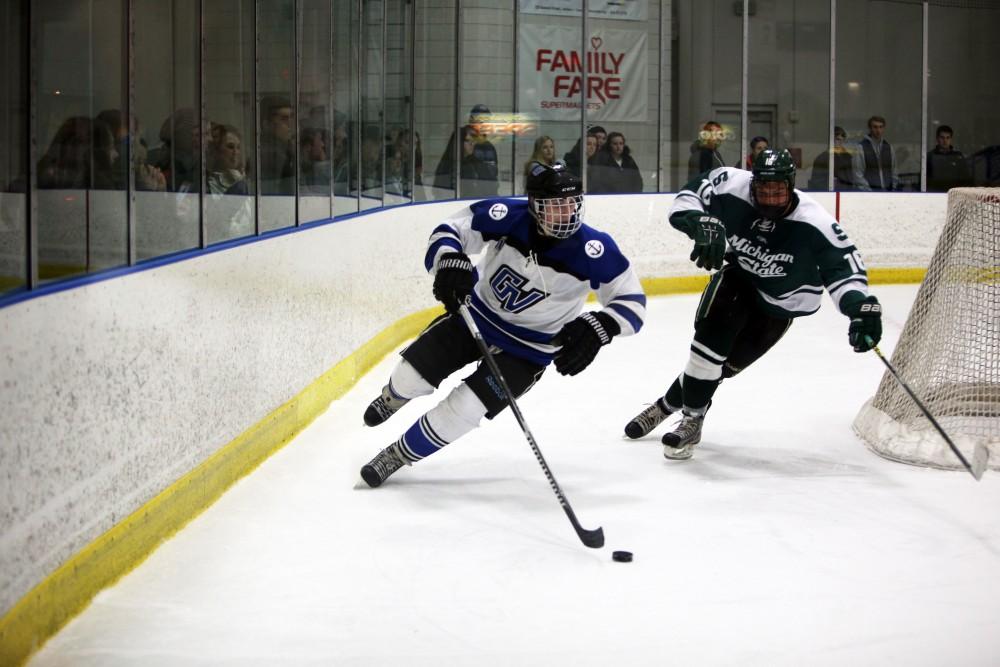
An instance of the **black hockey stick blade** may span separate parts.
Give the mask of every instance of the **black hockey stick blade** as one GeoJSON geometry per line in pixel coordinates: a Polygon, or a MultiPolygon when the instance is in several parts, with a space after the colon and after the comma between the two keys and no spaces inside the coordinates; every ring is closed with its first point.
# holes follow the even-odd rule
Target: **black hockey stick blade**
{"type": "Polygon", "coordinates": [[[873,350],[897,382],[914,402],[937,431],[962,464],[977,481],[981,480],[989,462],[989,452],[983,443],[976,443],[973,453],[972,462],[970,463],[930,412],[902,378],[894,367],[870,338],[866,336],[867,341],[873,350]]]}
{"type": "Polygon", "coordinates": [[[584,545],[590,548],[600,548],[604,546],[605,540],[602,526],[591,530],[582,527],[579,523],[570,507],[567,504],[564,509],[579,538],[584,545]]]}

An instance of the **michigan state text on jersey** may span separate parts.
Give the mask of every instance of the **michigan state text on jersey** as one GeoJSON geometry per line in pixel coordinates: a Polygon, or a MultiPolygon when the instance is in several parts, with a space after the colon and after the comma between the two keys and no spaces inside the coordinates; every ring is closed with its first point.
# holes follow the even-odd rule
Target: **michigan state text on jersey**
{"type": "Polygon", "coordinates": [[[795,318],[817,312],[825,289],[841,312],[851,318],[847,340],[858,353],[869,350],[881,338],[881,307],[868,290],[867,274],[858,251],[836,220],[808,195],[794,189],[795,167],[789,152],[766,149],[755,158],[751,172],[729,167],[717,168],[697,177],[679,192],[668,215],[671,226],[689,235],[695,243],[691,258],[703,269],[718,269],[705,288],[695,315],[695,333],[687,366],[665,393],[624,427],[627,437],[638,438],[649,433],[673,412],[682,411],[682,418],[673,431],[663,435],[664,456],[669,459],[689,459],[694,445],[700,442],[702,424],[718,385],[759,359],[783,336],[795,318]]]}
{"type": "Polygon", "coordinates": [[[793,190],[791,203],[787,212],[769,217],[756,207],[751,195],[752,172],[724,166],[694,179],[679,192],[669,214],[670,224],[689,235],[697,217],[709,214],[722,222],[728,247],[725,259],[747,275],[757,292],[763,308],[774,315],[785,317],[808,315],[819,309],[824,287],[837,305],[851,290],[867,297],[867,275],[859,253],[837,221],[820,205],[806,194],[793,190]]]}
{"type": "MultiPolygon", "coordinates": [[[[412,398],[432,393],[445,378],[471,362],[483,360],[479,348],[457,309],[465,303],[484,339],[496,352],[493,359],[515,398],[530,389],[553,360],[559,373],[573,376],[586,368],[613,336],[638,333],[645,317],[646,298],[634,270],[611,237],[583,223],[584,207],[581,181],[562,166],[534,165],[527,180],[528,199],[492,199],[476,202],[439,224],[431,233],[424,264],[434,276],[434,293],[448,311],[430,324],[404,352],[388,383],[365,411],[365,423],[371,427],[383,423],[412,398]],[[594,291],[602,308],[596,311],[582,311],[589,292],[594,291]],[[483,254],[475,267],[467,255],[483,254]]],[[[479,425],[482,416],[491,419],[508,405],[501,383],[493,377],[487,364],[482,364],[435,407],[414,423],[404,434],[362,468],[362,478],[371,486],[377,486],[397,470],[431,455],[479,425]]]]}

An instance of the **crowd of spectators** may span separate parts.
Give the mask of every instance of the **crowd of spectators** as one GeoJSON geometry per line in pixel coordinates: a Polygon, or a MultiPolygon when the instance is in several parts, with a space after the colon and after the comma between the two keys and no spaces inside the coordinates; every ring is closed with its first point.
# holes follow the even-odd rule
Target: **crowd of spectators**
{"type": "MultiPolygon", "coordinates": [[[[131,155],[137,191],[198,192],[202,186],[200,161],[204,155],[207,192],[213,195],[251,195],[258,186],[262,195],[327,194],[330,190],[339,195],[380,191],[409,198],[423,184],[423,159],[420,135],[400,126],[383,132],[379,125],[363,125],[351,151],[352,127],[338,111],[329,124],[325,108],[311,111],[306,122],[297,127],[295,110],[286,97],[272,96],[261,100],[258,136],[245,138],[239,124],[211,121],[203,132],[194,108],[179,108],[162,121],[154,147],[148,146],[138,119],[133,118],[131,129],[118,109],[103,110],[92,118],[74,115],[59,125],[37,163],[38,188],[126,189],[131,155]]],[[[812,159],[807,189],[826,190],[831,180],[835,191],[901,191],[919,189],[919,171],[899,174],[905,151],[888,141],[886,118],[873,114],[862,137],[852,142],[843,126],[834,127],[833,151],[823,150],[812,159]]],[[[634,193],[643,191],[643,176],[623,133],[595,125],[560,158],[553,136],[539,135],[522,170],[526,175],[534,164],[564,163],[569,170],[587,179],[589,193],[634,193]]],[[[475,105],[457,136],[453,133],[435,167],[431,186],[453,191],[459,178],[463,198],[495,196],[499,190],[497,148],[491,140],[491,112],[484,104],[475,105]]],[[[935,144],[925,157],[927,191],[942,191],[967,185],[995,185],[1000,178],[1000,147],[989,147],[967,158],[954,144],[955,132],[948,124],[936,127],[935,144]]],[[[697,138],[690,146],[688,179],[727,163],[721,151],[728,135],[721,124],[711,119],[700,126],[697,138]]],[[[754,136],[734,166],[750,169],[754,156],[772,144],[766,136],[754,136]]]]}
{"type": "Polygon", "coordinates": [[[285,97],[267,97],[262,100],[259,133],[247,143],[238,124],[210,120],[203,130],[196,110],[188,107],[176,109],[160,123],[156,144],[149,147],[137,117],[128,129],[123,112],[117,109],[103,110],[94,117],[72,116],[61,123],[37,163],[37,182],[40,189],[82,188],[104,190],[123,190],[128,186],[130,156],[134,168],[135,188],[140,191],[199,192],[202,186],[201,160],[204,154],[207,192],[213,195],[250,195],[256,187],[253,155],[254,139],[259,140],[260,189],[262,194],[295,194],[296,177],[300,191],[329,192],[331,179],[341,195],[356,185],[356,177],[349,173],[348,141],[346,124],[341,114],[336,113],[332,136],[326,127],[325,116],[316,118],[314,122],[296,129],[294,109],[285,97]]]}
{"type": "MultiPolygon", "coordinates": [[[[850,141],[846,129],[835,125],[833,136],[833,151],[823,150],[813,159],[806,189],[823,191],[829,189],[831,161],[833,170],[832,183],[834,191],[862,191],[873,192],[920,191],[920,171],[900,173],[900,164],[906,161],[906,148],[896,148],[886,137],[887,120],[882,116],[874,115],[868,119],[865,133],[856,141],[850,141]]],[[[944,192],[953,187],[995,185],[1000,184],[1000,147],[987,147],[968,158],[953,145],[954,131],[949,125],[938,125],[935,134],[935,147],[926,154],[926,192],[944,192]]],[[[718,122],[710,120],[700,127],[698,138],[691,144],[688,165],[688,179],[726,164],[720,150],[726,139],[726,132],[718,122]]],[[[767,137],[755,136],[748,144],[749,151],[735,166],[750,169],[754,156],[771,145],[767,137]]],[[[793,155],[801,156],[801,151],[792,149],[793,155]]]]}

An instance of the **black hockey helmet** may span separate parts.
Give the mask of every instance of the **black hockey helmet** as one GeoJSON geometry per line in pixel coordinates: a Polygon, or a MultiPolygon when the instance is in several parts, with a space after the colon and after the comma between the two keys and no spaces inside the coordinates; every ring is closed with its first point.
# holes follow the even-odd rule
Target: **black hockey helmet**
{"type": "Polygon", "coordinates": [[[531,167],[525,183],[530,207],[542,234],[561,239],[570,237],[579,229],[583,221],[583,190],[581,180],[561,164],[547,165],[535,162],[531,167]]]}
{"type": "Polygon", "coordinates": [[[795,165],[791,154],[786,150],[764,149],[754,159],[752,165],[752,176],[750,188],[751,201],[761,215],[769,219],[778,219],[786,213],[792,201],[792,194],[795,184],[795,165]]]}

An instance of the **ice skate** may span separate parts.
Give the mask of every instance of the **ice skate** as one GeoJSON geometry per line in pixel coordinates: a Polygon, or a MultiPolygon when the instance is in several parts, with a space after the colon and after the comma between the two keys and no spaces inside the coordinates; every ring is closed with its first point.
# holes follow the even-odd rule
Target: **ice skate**
{"type": "Polygon", "coordinates": [[[410,400],[395,395],[388,384],[382,388],[380,396],[373,400],[364,413],[364,421],[367,426],[375,426],[384,422],[408,402],[410,400]]]}
{"type": "Polygon", "coordinates": [[[363,480],[372,488],[378,487],[390,476],[405,465],[412,465],[402,454],[398,443],[394,443],[378,453],[370,462],[362,467],[360,473],[363,480]]]}
{"type": "Polygon", "coordinates": [[[646,435],[663,422],[672,412],[665,407],[662,396],[626,424],[624,431],[627,437],[633,439],[637,439],[646,435]]]}
{"type": "Polygon", "coordinates": [[[704,419],[704,415],[691,416],[685,413],[673,431],[664,435],[662,439],[664,446],[663,454],[665,458],[675,460],[683,460],[691,458],[693,454],[693,447],[700,442],[701,432],[704,419]]]}

